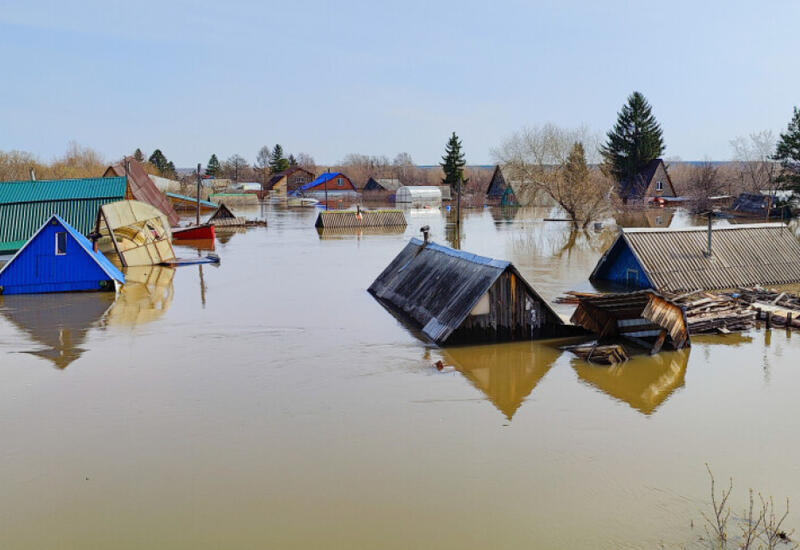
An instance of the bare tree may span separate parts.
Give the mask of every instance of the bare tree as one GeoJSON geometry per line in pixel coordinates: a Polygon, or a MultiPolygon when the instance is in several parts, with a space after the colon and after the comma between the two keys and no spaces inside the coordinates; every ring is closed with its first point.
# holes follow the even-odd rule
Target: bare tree
{"type": "Polygon", "coordinates": [[[582,156],[584,165],[595,163],[599,160],[598,153],[598,138],[584,127],[565,129],[549,123],[540,127],[526,127],[508,137],[500,147],[492,151],[495,161],[502,166],[504,174],[508,179],[518,181],[520,186],[527,186],[536,192],[543,192],[555,200],[570,217],[574,227],[586,227],[590,222],[603,214],[611,203],[612,198],[613,180],[606,174],[598,169],[582,171],[580,177],[575,177],[575,172],[566,170],[571,153],[575,153],[576,143],[586,152],[582,156]]]}
{"type": "Polygon", "coordinates": [[[296,157],[297,162],[300,167],[313,173],[316,173],[316,164],[314,158],[310,154],[301,152],[302,153],[297,154],[296,157]]]}
{"type": "Polygon", "coordinates": [[[229,179],[233,179],[236,183],[244,175],[249,166],[248,162],[241,156],[237,154],[234,154],[223,163],[223,172],[229,179]]]}
{"type": "Polygon", "coordinates": [[[712,206],[711,198],[723,193],[723,185],[720,179],[718,168],[707,158],[702,164],[698,165],[692,166],[690,170],[690,179],[687,187],[684,192],[693,200],[695,212],[701,212],[708,211],[712,206]]]}
{"type": "Polygon", "coordinates": [[[730,141],[733,152],[733,160],[738,162],[739,174],[742,181],[742,187],[756,194],[762,190],[768,190],[773,194],[778,184],[775,179],[779,165],[771,159],[775,149],[775,139],[771,130],[765,130],[753,133],[746,137],[740,136],[730,141]]]}
{"type": "Polygon", "coordinates": [[[260,148],[257,155],[254,167],[258,172],[261,179],[261,184],[266,183],[270,173],[270,169],[271,151],[269,147],[265,145],[260,148]]]}

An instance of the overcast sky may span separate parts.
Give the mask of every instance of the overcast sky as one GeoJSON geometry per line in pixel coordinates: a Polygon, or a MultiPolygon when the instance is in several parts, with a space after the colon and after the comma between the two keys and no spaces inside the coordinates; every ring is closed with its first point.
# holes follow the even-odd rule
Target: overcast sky
{"type": "Polygon", "coordinates": [[[140,148],[147,153],[158,147],[180,168],[206,162],[212,152],[223,159],[237,152],[252,161],[261,145],[280,142],[287,152],[311,154],[319,164],[332,163],[353,152],[389,157],[406,150],[420,165],[437,163],[451,131],[460,134],[469,164],[491,163],[491,149],[517,128],[549,122],[565,126],[587,125],[594,131],[606,133],[627,96],[635,89],[645,93],[663,127],[668,157],[730,159],[730,139],[759,130],[783,131],[800,99],[800,2],[721,2],[564,1],[545,2],[329,1],[139,1],[135,2],[0,0],[0,150],[25,149],[47,160],[63,152],[71,139],[96,149],[110,159],[140,148]]]}

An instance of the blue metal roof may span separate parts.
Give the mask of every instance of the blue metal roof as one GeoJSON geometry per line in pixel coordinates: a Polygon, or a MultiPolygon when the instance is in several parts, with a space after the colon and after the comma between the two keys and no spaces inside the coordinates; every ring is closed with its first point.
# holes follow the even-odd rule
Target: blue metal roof
{"type": "MultiPolygon", "coordinates": [[[[429,242],[426,248],[478,264],[503,269],[508,266],[512,262],[485,257],[455,249],[431,242],[429,242]]],[[[421,246],[425,243],[417,237],[411,238],[411,243],[417,246],[421,246]]]]}
{"type": "Polygon", "coordinates": [[[299,193],[325,183],[334,179],[337,177],[346,177],[343,173],[339,172],[330,173],[326,172],[319,176],[314,180],[291,192],[290,194],[295,195],[299,193]]]}
{"type": "Polygon", "coordinates": [[[124,275],[102,254],[94,251],[92,243],[58,215],[52,215],[0,270],[0,285],[3,294],[19,294],[112,289],[114,281],[124,283],[124,275]],[[59,234],[68,236],[63,243],[63,251],[59,251],[60,245],[59,234]]]}

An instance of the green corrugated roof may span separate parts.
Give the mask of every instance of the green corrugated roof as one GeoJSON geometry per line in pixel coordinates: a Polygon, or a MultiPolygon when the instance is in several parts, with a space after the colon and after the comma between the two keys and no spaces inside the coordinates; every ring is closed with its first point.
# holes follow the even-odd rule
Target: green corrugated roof
{"type": "Polygon", "coordinates": [[[118,200],[124,197],[126,188],[125,177],[110,177],[108,178],[96,178],[74,179],[0,182],[0,205],[32,202],[111,198],[118,200]]]}
{"type": "Polygon", "coordinates": [[[52,215],[56,214],[60,216],[85,236],[93,230],[98,210],[104,204],[124,199],[126,187],[124,177],[83,179],[0,182],[0,253],[12,252],[19,249],[52,215]]]}

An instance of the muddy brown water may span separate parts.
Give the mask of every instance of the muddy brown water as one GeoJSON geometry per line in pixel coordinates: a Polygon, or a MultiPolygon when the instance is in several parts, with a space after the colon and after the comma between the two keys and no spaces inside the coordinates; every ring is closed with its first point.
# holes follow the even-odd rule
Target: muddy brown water
{"type": "MultiPolygon", "coordinates": [[[[455,240],[442,212],[412,212],[406,232],[316,232],[313,210],[273,207],[248,215],[267,215],[269,227],[219,235],[220,267],[135,268],[118,298],[104,294],[0,297],[0,548],[456,548],[618,548],[703,547],[701,510],[708,511],[707,461],[721,481],[734,476],[733,510],[744,507],[749,487],[794,503],[787,525],[800,528],[800,467],[797,436],[800,387],[800,335],[777,330],[694,339],[692,349],[638,358],[617,368],[591,366],[545,342],[439,349],[419,341],[369,296],[365,289],[421,225],[431,225],[433,239],[447,244],[455,240]],[[432,365],[440,359],[450,367],[439,373],[432,365]]],[[[546,210],[485,210],[467,213],[460,243],[465,250],[511,260],[542,295],[551,300],[566,289],[589,288],[586,279],[614,231],[571,236],[566,223],[540,221],[554,215],[546,210]]],[[[688,216],[670,213],[668,223],[690,223],[688,216]]],[[[197,256],[196,248],[178,247],[179,256],[197,256]]],[[[656,220],[640,219],[625,222],[651,226],[656,220]]]]}

